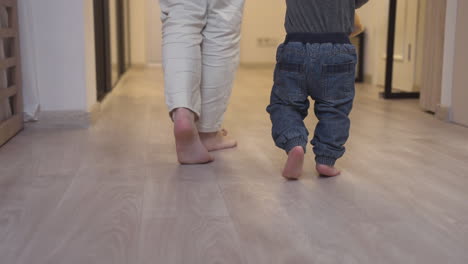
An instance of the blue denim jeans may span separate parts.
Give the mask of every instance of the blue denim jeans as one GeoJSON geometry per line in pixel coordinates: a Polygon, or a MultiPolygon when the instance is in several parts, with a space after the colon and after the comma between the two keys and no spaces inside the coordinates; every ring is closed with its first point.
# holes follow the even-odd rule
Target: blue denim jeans
{"type": "Polygon", "coordinates": [[[350,123],[349,115],[351,111],[355,94],[355,68],[357,61],[356,48],[350,44],[313,43],[289,42],[279,46],[277,53],[277,63],[274,75],[274,84],[271,94],[271,101],[267,109],[272,121],[272,136],[277,146],[288,152],[296,146],[301,146],[306,150],[309,133],[304,123],[310,105],[309,96],[315,101],[314,112],[319,121],[316,127],[312,143],[317,163],[332,166],[345,152],[344,145],[349,137],[350,123]]]}

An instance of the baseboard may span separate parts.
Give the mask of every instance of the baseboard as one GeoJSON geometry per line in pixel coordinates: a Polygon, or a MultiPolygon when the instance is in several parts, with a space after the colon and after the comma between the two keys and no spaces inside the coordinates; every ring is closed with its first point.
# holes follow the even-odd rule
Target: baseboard
{"type": "Polygon", "coordinates": [[[89,112],[85,111],[78,110],[64,111],[41,111],[39,114],[39,118],[37,122],[32,122],[31,125],[35,127],[42,128],[78,128],[76,129],[88,128],[97,121],[100,117],[101,107],[101,103],[96,103],[89,112]]]}
{"type": "Polygon", "coordinates": [[[275,67],[275,63],[272,63],[266,62],[264,63],[242,63],[241,62],[240,67],[248,69],[270,69],[275,67]]]}
{"type": "Polygon", "coordinates": [[[131,67],[133,69],[137,69],[139,70],[147,68],[148,65],[143,63],[139,63],[137,64],[132,64],[131,67]]]}
{"type": "Polygon", "coordinates": [[[446,122],[450,122],[451,120],[451,114],[450,116],[451,111],[450,107],[445,106],[438,104],[436,107],[435,114],[436,118],[440,119],[441,120],[446,122]]]}
{"type": "Polygon", "coordinates": [[[364,77],[364,83],[367,84],[373,84],[373,76],[369,74],[365,74],[364,77]]]}
{"type": "Polygon", "coordinates": [[[89,117],[89,122],[88,126],[94,124],[101,116],[101,111],[102,103],[100,102],[98,102],[93,105],[88,113],[89,117]]]}
{"type": "Polygon", "coordinates": [[[149,63],[148,62],[147,67],[152,68],[158,67],[162,67],[162,63],[149,63]]]}

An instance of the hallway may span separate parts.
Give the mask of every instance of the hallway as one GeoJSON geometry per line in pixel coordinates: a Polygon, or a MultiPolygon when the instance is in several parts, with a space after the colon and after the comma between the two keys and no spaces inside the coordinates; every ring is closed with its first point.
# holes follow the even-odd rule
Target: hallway
{"type": "MultiPolygon", "coordinates": [[[[0,150],[0,262],[7,264],[133,263],[189,264],[232,263],[272,264],[337,263],[382,264],[408,263],[468,264],[468,128],[442,122],[421,111],[416,100],[386,101],[378,98],[376,87],[358,85],[358,96],[352,116],[352,130],[347,153],[337,164],[343,171],[342,176],[331,179],[320,179],[315,175],[310,146],[303,180],[296,182],[285,182],[280,174],[286,155],[274,146],[270,134],[270,122],[265,110],[271,86],[272,69],[240,68],[224,126],[240,141],[237,149],[215,153],[216,162],[201,166],[179,166],[176,162],[171,123],[166,112],[163,94],[162,73],[160,67],[142,70],[132,69],[103,103],[97,120],[89,129],[28,124],[24,131],[0,150]]],[[[316,122],[312,112],[307,122],[311,132],[316,122]]]]}

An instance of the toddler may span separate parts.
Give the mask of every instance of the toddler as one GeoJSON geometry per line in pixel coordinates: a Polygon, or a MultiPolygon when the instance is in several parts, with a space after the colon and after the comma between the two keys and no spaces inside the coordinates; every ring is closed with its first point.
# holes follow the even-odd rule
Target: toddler
{"type": "Polygon", "coordinates": [[[287,10],[285,26],[287,34],[285,42],[278,47],[277,54],[277,63],[274,75],[274,85],[272,89],[270,103],[267,109],[272,121],[272,136],[277,146],[288,153],[288,159],[284,168],[283,176],[289,179],[297,179],[301,176],[309,133],[303,121],[308,114],[310,104],[309,97],[314,100],[314,112],[319,120],[311,142],[315,156],[316,168],[320,175],[330,177],[339,175],[340,171],[334,167],[336,160],[343,156],[345,149],[344,145],[349,136],[350,124],[349,114],[352,108],[355,92],[354,86],[355,74],[355,68],[357,61],[356,49],[350,42],[349,36],[356,33],[355,26],[355,10],[365,4],[369,0],[286,0],[287,10]]]}

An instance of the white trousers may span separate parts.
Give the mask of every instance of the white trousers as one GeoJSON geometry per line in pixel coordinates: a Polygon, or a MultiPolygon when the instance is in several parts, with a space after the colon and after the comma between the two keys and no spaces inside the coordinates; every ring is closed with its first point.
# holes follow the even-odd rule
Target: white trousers
{"type": "Polygon", "coordinates": [[[188,108],[197,115],[197,125],[200,132],[215,132],[221,129],[223,118],[231,92],[236,70],[239,64],[240,44],[240,34],[244,0],[160,0],[161,12],[161,18],[163,25],[163,64],[165,80],[165,92],[166,100],[170,113],[177,108],[188,108]]]}

